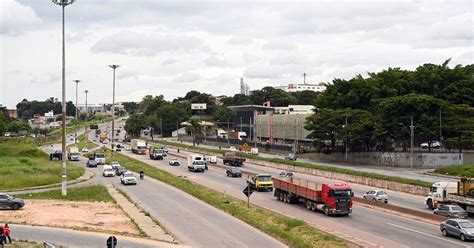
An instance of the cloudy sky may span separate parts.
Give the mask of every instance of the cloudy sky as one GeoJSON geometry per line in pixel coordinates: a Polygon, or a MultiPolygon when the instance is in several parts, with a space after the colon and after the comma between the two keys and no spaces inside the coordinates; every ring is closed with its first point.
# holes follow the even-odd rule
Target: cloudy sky
{"type": "MultiPolygon", "coordinates": [[[[84,90],[89,89],[89,103],[112,102],[112,70],[107,65],[117,64],[116,99],[120,101],[130,100],[137,101],[147,94],[163,94],[168,100],[183,95],[191,89],[218,95],[232,95],[239,92],[239,83],[241,76],[254,90],[268,85],[273,86],[302,82],[302,73],[307,73],[307,82],[328,82],[335,78],[349,78],[355,75],[379,71],[388,67],[412,69],[423,63],[440,63],[452,57],[452,64],[473,64],[474,45],[473,1],[465,1],[295,1],[291,2],[245,1],[209,1],[95,0],[76,0],[74,4],[66,7],[67,100],[75,100],[75,84],[71,81],[79,78],[79,101],[84,102],[84,90]]],[[[0,0],[1,13],[0,18],[0,104],[13,108],[22,98],[42,100],[52,96],[61,98],[61,9],[49,0],[0,0]]]]}

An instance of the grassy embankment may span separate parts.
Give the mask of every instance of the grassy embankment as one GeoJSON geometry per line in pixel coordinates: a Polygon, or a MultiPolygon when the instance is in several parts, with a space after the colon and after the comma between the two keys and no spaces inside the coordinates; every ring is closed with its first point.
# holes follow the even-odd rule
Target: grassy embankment
{"type": "MultiPolygon", "coordinates": [[[[49,156],[40,150],[36,145],[36,141],[31,138],[0,138],[0,191],[32,187],[53,184],[61,182],[61,162],[57,161],[50,161],[49,156]]],[[[81,176],[84,172],[84,168],[70,164],[68,164],[68,180],[72,180],[81,176]]]]}
{"type": "MultiPolygon", "coordinates": [[[[112,120],[112,118],[104,115],[97,115],[96,114],[95,119],[87,121],[88,122],[80,121],[77,123],[74,121],[70,122],[66,127],[66,133],[68,134],[73,133],[76,129],[78,130],[91,126],[89,125],[102,124],[108,122],[112,120]]],[[[56,143],[60,140],[61,136],[61,128],[56,128],[52,130],[51,130],[48,135],[43,145],[45,144],[49,144],[56,143]]]]}
{"type": "MultiPolygon", "coordinates": [[[[309,163],[292,161],[287,160],[278,158],[268,158],[257,156],[250,154],[242,152],[237,152],[238,156],[258,160],[272,162],[290,165],[327,171],[351,175],[367,177],[368,178],[384,180],[411,185],[419,186],[428,188],[431,187],[432,183],[420,180],[409,179],[395,176],[389,176],[381,174],[366,172],[343,168],[327,166],[309,163]]],[[[189,145],[184,144],[180,143],[160,140],[155,140],[154,142],[177,147],[196,150],[204,152],[222,154],[226,152],[225,150],[213,149],[208,148],[189,145]]]]}
{"type": "MultiPolygon", "coordinates": [[[[80,152],[84,147],[86,147],[90,149],[97,147],[98,145],[90,141],[89,140],[87,137],[87,133],[86,133],[79,135],[77,141],[77,146],[79,149],[80,152]]],[[[66,147],[69,147],[74,146],[74,144],[71,144],[66,147]]]]}
{"type": "Polygon", "coordinates": [[[474,178],[474,164],[467,164],[463,165],[452,165],[436,169],[435,170],[434,172],[440,174],[455,176],[471,178],[474,178]]]}
{"type": "Polygon", "coordinates": [[[115,201],[108,192],[105,186],[101,185],[91,185],[93,186],[76,187],[72,187],[68,188],[68,193],[66,197],[61,196],[61,189],[56,189],[43,192],[29,194],[25,194],[17,195],[17,197],[25,199],[39,199],[62,200],[75,201],[98,202],[111,202],[115,203],[115,201]]]}
{"type": "Polygon", "coordinates": [[[116,152],[114,153],[114,157],[112,160],[110,150],[106,151],[106,161],[116,161],[129,170],[136,172],[143,170],[146,176],[154,178],[177,188],[215,207],[224,211],[266,233],[286,243],[291,247],[347,247],[345,241],[333,235],[324,233],[309,225],[305,221],[287,217],[256,207],[247,208],[246,202],[225,195],[219,192],[199,185],[185,179],[179,178],[165,171],[158,169],[147,164],[116,152]]]}

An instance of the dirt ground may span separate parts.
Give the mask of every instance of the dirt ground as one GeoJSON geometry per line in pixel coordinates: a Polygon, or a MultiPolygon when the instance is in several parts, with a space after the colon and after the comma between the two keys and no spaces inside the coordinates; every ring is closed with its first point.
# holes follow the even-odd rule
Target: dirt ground
{"type": "Polygon", "coordinates": [[[97,202],[75,202],[52,200],[25,200],[25,206],[21,209],[16,211],[12,210],[0,210],[0,223],[7,222],[34,225],[40,225],[58,227],[64,227],[85,230],[110,232],[126,234],[140,234],[135,226],[120,208],[111,203],[97,202]]]}

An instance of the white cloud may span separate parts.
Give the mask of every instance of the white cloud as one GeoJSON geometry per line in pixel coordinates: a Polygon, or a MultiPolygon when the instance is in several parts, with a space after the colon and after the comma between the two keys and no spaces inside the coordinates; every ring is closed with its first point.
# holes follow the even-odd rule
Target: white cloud
{"type": "Polygon", "coordinates": [[[276,41],[272,41],[265,43],[262,47],[262,49],[267,50],[295,50],[296,48],[296,46],[293,41],[285,40],[278,40],[276,41]]]}
{"type": "Polygon", "coordinates": [[[201,78],[199,74],[192,72],[187,72],[178,76],[173,79],[173,82],[182,83],[187,83],[194,82],[200,79],[201,78]]]}
{"type": "Polygon", "coordinates": [[[215,56],[211,56],[204,60],[204,61],[206,65],[213,67],[225,67],[227,64],[227,62],[223,59],[220,57],[215,56]]]}
{"type": "Polygon", "coordinates": [[[41,20],[36,14],[32,7],[23,5],[15,1],[11,0],[2,0],[0,3],[0,34],[11,35],[18,35],[32,28],[41,22],[41,20]]]}

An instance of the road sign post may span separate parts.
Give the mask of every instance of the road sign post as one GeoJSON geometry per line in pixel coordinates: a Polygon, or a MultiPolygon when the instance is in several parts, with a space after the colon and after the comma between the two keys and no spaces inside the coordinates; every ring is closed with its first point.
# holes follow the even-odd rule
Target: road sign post
{"type": "Polygon", "coordinates": [[[243,190],[243,192],[247,197],[247,206],[249,209],[249,200],[250,196],[253,192],[254,191],[251,186],[247,183],[247,187],[243,190]]]}
{"type": "Polygon", "coordinates": [[[107,248],[115,248],[117,244],[117,238],[114,236],[110,236],[107,240],[107,248]]]}

